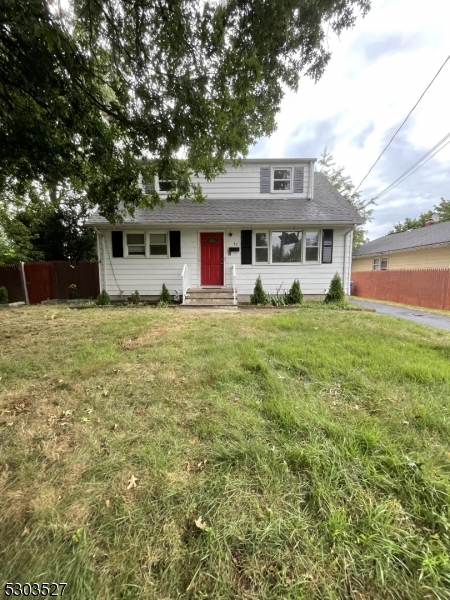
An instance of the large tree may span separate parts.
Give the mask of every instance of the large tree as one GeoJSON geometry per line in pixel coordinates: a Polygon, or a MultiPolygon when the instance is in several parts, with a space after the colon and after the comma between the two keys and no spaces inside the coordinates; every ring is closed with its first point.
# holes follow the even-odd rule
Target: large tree
{"type": "Polygon", "coordinates": [[[82,192],[66,183],[50,190],[37,186],[30,186],[25,195],[16,201],[0,206],[0,264],[9,264],[21,261],[44,260],[92,260],[96,258],[95,234],[92,229],[84,226],[88,213],[88,205],[82,192]]]}
{"type": "Polygon", "coordinates": [[[373,210],[372,206],[375,204],[374,200],[366,201],[361,199],[361,194],[354,191],[355,187],[351,179],[350,175],[344,175],[344,167],[337,167],[333,161],[333,157],[331,153],[327,152],[326,146],[318,163],[320,172],[324,174],[340,193],[358,212],[363,219],[363,223],[355,227],[353,237],[353,249],[357,248],[368,241],[365,225],[371,221],[371,217],[373,210]]]}
{"type": "Polygon", "coordinates": [[[338,33],[354,24],[358,15],[368,12],[371,0],[153,0],[70,0],[65,12],[55,0],[0,0],[0,190],[15,187],[18,193],[25,182],[36,181],[51,187],[74,177],[84,183],[90,204],[96,204],[108,219],[117,216],[120,200],[128,210],[138,206],[154,206],[159,200],[157,193],[144,197],[136,179],[139,171],[147,182],[157,172],[175,182],[168,199],[177,201],[181,197],[202,200],[202,190],[190,183],[190,174],[202,172],[210,179],[223,170],[225,159],[239,160],[259,137],[272,134],[284,89],[296,90],[302,73],[316,80],[321,76],[331,56],[325,44],[328,29],[338,33]]]}
{"type": "Polygon", "coordinates": [[[419,228],[424,227],[427,220],[431,219],[433,214],[437,214],[439,218],[439,221],[450,221],[450,200],[446,200],[442,197],[439,204],[434,206],[433,210],[429,210],[420,214],[418,218],[411,218],[407,217],[402,221],[395,223],[392,230],[389,231],[389,234],[397,233],[419,228]]]}

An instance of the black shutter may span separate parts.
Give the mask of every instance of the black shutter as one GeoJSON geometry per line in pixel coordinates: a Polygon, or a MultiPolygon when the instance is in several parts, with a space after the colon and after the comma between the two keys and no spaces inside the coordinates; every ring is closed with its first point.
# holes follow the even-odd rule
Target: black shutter
{"type": "Polygon", "coordinates": [[[304,167],[294,167],[294,193],[303,193],[304,179],[304,167]]]}
{"type": "Polygon", "coordinates": [[[241,230],[241,264],[252,264],[252,230],[241,230]]]}
{"type": "Polygon", "coordinates": [[[333,253],[333,229],[324,229],[322,237],[322,263],[332,263],[333,253]]]}
{"type": "Polygon", "coordinates": [[[112,231],[112,254],[113,258],[123,257],[123,232],[121,231],[112,231]]]}
{"type": "Polygon", "coordinates": [[[260,192],[263,193],[270,193],[270,167],[261,167],[260,170],[260,192]]]}
{"type": "Polygon", "coordinates": [[[181,240],[180,231],[170,231],[170,257],[181,257],[181,240]]]}

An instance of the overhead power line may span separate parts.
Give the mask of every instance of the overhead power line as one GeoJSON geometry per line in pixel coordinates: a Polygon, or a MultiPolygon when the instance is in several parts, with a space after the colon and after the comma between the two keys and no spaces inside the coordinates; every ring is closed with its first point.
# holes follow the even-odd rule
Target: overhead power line
{"type": "Polygon", "coordinates": [[[412,113],[418,105],[425,94],[431,86],[442,70],[445,65],[450,59],[450,54],[441,66],[438,71],[424,91],[416,103],[406,117],[400,126],[394,134],[386,146],[376,160],[367,173],[356,188],[354,193],[358,192],[357,191],[368,176],[376,165],[384,153],[388,148],[396,136],[402,128],[412,113]]]}
{"type": "Polygon", "coordinates": [[[417,161],[410,167],[399,177],[371,200],[370,202],[377,200],[399,185],[401,183],[409,177],[416,171],[424,165],[439,152],[450,143],[450,131],[447,135],[442,138],[439,142],[417,161]]]}

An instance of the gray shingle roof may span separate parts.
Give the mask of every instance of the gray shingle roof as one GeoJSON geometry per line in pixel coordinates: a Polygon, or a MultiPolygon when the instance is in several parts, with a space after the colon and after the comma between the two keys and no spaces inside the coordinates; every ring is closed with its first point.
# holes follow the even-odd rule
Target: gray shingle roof
{"type": "MultiPolygon", "coordinates": [[[[167,203],[162,207],[157,207],[153,210],[136,210],[134,220],[129,217],[124,218],[124,223],[169,224],[201,224],[205,223],[224,224],[242,224],[301,223],[305,222],[318,223],[328,223],[357,224],[362,222],[358,213],[339,193],[323,174],[315,172],[314,181],[314,200],[287,198],[262,199],[257,197],[250,199],[209,199],[204,203],[198,204],[182,200],[179,204],[167,203]]],[[[108,224],[107,220],[96,212],[91,215],[86,224],[99,225],[108,224]]]]}
{"type": "Polygon", "coordinates": [[[353,252],[354,258],[368,255],[381,254],[442,244],[450,244],[450,221],[448,221],[404,232],[384,236],[361,246],[353,252]]]}

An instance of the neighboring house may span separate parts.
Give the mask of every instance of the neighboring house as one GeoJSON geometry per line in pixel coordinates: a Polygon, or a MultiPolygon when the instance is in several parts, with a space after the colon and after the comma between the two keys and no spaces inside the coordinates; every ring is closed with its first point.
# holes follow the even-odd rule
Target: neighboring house
{"type": "Polygon", "coordinates": [[[390,270],[436,268],[450,268],[450,221],[439,223],[430,220],[425,227],[388,235],[362,245],[353,252],[352,271],[390,270]]]}
{"type": "MultiPolygon", "coordinates": [[[[144,298],[157,298],[164,282],[173,296],[177,293],[189,303],[195,297],[194,290],[202,290],[217,299],[202,303],[221,303],[220,294],[233,296],[232,289],[236,288],[239,301],[248,302],[259,274],[268,293],[288,290],[295,279],[299,279],[305,298],[316,298],[324,295],[335,272],[340,273],[345,291],[349,291],[353,226],[362,222],[360,216],[338,192],[322,173],[314,173],[314,159],[247,159],[236,169],[229,163],[225,173],[212,181],[196,177],[207,197],[206,203],[199,204],[184,200],[178,204],[168,203],[153,210],[136,210],[135,217],[125,218],[124,223],[115,227],[95,212],[87,223],[97,229],[101,289],[105,288],[113,299],[125,298],[137,289],[144,298]]],[[[170,183],[156,179],[154,183],[164,199],[170,183]]],[[[149,192],[151,186],[147,184],[142,187],[149,192]]]]}

